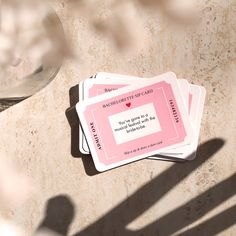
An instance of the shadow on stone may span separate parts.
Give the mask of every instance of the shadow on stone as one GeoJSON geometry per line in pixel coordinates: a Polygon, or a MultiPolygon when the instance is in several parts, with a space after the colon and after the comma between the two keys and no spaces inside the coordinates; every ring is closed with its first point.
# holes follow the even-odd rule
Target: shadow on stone
{"type": "MultiPolygon", "coordinates": [[[[86,228],[73,235],[76,236],[146,236],[171,235],[195,222],[204,216],[209,212],[231,197],[235,195],[236,191],[235,186],[236,178],[236,174],[215,185],[194,198],[163,216],[159,218],[157,213],[157,219],[152,223],[139,230],[135,231],[127,229],[127,225],[141,215],[155,204],[184,179],[213,156],[219,150],[225,145],[223,139],[213,139],[199,146],[196,160],[186,163],[177,163],[172,166],[137,191],[131,196],[94,223],[90,225],[86,228]]],[[[189,235],[193,236],[204,235],[212,236],[221,232],[225,229],[235,224],[236,220],[236,205],[226,210],[198,225],[179,234],[185,236],[189,235]]],[[[66,214],[57,214],[57,212],[63,212],[61,209],[69,208],[66,212],[74,212],[73,205],[67,203],[71,201],[67,198],[64,203],[56,204],[52,203],[55,199],[58,203],[57,197],[49,200],[46,216],[39,228],[46,227],[63,235],[67,235],[69,224],[73,218],[74,213],[70,213],[66,218],[66,214]],[[61,228],[63,224],[64,229],[61,228]],[[57,210],[53,208],[58,208],[57,210]]]]}
{"type": "Polygon", "coordinates": [[[61,235],[67,235],[68,233],[69,227],[71,223],[73,220],[75,213],[75,209],[74,205],[68,196],[64,195],[59,195],[48,200],[46,207],[45,214],[44,218],[40,224],[37,230],[37,232],[43,231],[47,231],[48,230],[57,233],[61,235]]]}
{"type": "Polygon", "coordinates": [[[224,143],[223,139],[213,139],[201,145],[200,145],[196,159],[192,162],[178,163],[175,164],[137,191],[126,200],[113,209],[102,218],[83,230],[73,236],[117,235],[128,236],[133,235],[137,236],[146,235],[150,236],[163,235],[170,235],[174,233],[195,221],[211,210],[229,197],[235,194],[236,190],[233,186],[234,176],[225,182],[219,184],[179,208],[158,219],[151,224],[137,231],[131,231],[125,227],[134,220],[155,204],[185,178],[189,176],[196,169],[212,157],[217,151],[223,147],[224,143]],[[209,198],[212,199],[211,204],[204,204],[210,192],[209,198]],[[197,205],[200,212],[195,211],[197,205]],[[188,209],[192,209],[190,213],[189,213],[188,209]]]}

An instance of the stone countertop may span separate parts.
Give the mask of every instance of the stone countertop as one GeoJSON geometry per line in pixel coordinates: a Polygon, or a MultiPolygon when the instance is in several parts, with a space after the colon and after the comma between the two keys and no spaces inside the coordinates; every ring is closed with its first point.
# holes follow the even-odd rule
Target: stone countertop
{"type": "Polygon", "coordinates": [[[7,158],[11,159],[34,180],[40,190],[20,208],[2,211],[4,216],[15,221],[26,228],[30,235],[39,225],[50,228],[65,235],[125,235],[170,235],[181,231],[185,235],[236,235],[236,187],[236,158],[235,154],[236,140],[236,96],[236,6],[235,1],[212,1],[203,1],[202,19],[197,29],[185,31],[164,26],[147,14],[142,16],[151,42],[150,47],[132,56],[119,53],[111,48],[104,38],[95,35],[89,30],[88,23],[75,14],[70,14],[71,10],[66,3],[55,3],[54,6],[63,23],[65,31],[83,63],[65,62],[56,78],[44,89],[30,98],[0,113],[0,150],[4,151],[7,158]],[[190,82],[202,85],[207,89],[207,99],[202,124],[200,144],[197,159],[191,162],[182,164],[149,160],[143,160],[100,174],[96,174],[90,157],[76,157],[76,118],[72,131],[66,115],[71,101],[68,91],[80,81],[99,71],[103,71],[147,77],[151,77],[170,70],[175,71],[179,78],[186,78],[190,82]]]}

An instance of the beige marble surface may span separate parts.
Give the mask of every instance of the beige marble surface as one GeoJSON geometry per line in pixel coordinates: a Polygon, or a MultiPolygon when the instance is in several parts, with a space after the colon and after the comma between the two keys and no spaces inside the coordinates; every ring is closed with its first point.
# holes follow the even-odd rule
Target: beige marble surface
{"type": "Polygon", "coordinates": [[[6,209],[1,212],[4,216],[15,221],[26,229],[29,235],[34,232],[45,216],[46,203],[50,198],[55,197],[50,203],[48,214],[43,224],[66,234],[66,227],[71,223],[67,234],[116,236],[137,235],[169,235],[184,231],[183,235],[220,235],[227,236],[236,234],[236,170],[236,112],[236,4],[234,0],[210,0],[203,2],[202,19],[197,28],[185,30],[169,26],[161,19],[157,20],[146,12],[142,16],[150,41],[150,47],[132,56],[118,53],[103,37],[94,35],[88,27],[88,23],[76,14],[72,14],[66,3],[54,4],[72,44],[83,62],[76,63],[66,62],[53,82],[34,96],[0,114],[0,149],[7,158],[11,159],[34,180],[39,190],[32,198],[19,208],[6,209]],[[70,105],[69,89],[83,79],[99,71],[103,71],[150,77],[170,70],[175,71],[178,77],[186,78],[191,82],[205,86],[207,90],[207,100],[203,118],[201,134],[201,144],[197,160],[183,164],[175,164],[167,162],[144,160],[97,175],[89,175],[93,167],[88,159],[74,158],[71,154],[71,130],[65,112],[70,105]],[[74,205],[74,219],[73,214],[71,201],[74,205]],[[59,198],[59,194],[68,196],[59,198]]]}

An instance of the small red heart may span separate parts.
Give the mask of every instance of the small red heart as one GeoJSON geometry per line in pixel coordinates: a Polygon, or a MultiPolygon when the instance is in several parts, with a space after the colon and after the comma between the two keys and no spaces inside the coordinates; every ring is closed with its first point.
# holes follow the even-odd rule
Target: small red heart
{"type": "Polygon", "coordinates": [[[126,103],[127,108],[128,107],[131,107],[131,103],[126,103]]]}

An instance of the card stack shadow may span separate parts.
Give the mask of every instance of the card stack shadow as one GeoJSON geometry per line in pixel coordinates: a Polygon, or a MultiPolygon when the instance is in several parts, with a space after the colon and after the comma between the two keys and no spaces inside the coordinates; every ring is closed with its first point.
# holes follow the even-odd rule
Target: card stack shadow
{"type": "Polygon", "coordinates": [[[71,128],[71,155],[75,158],[81,158],[87,175],[92,176],[100,173],[96,170],[96,169],[93,161],[91,155],[86,155],[81,153],[79,149],[79,128],[80,124],[78,116],[76,112],[75,106],[76,104],[79,100],[79,90],[78,85],[71,87],[69,91],[70,107],[65,111],[66,116],[71,128]]]}

